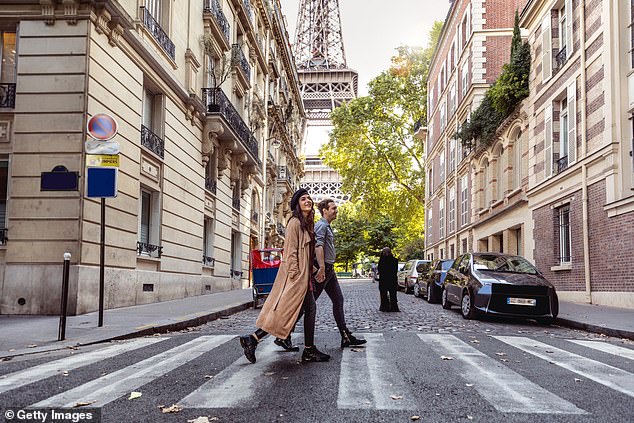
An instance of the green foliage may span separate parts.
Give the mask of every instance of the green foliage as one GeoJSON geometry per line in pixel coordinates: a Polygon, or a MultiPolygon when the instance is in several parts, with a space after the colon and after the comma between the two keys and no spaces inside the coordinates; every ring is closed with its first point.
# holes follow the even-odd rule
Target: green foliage
{"type": "Polygon", "coordinates": [[[347,272],[349,264],[355,262],[360,252],[364,251],[366,245],[363,230],[360,226],[361,222],[355,211],[353,206],[346,207],[346,203],[339,208],[339,212],[337,218],[333,221],[331,225],[335,234],[335,246],[337,257],[337,263],[343,264],[347,272]]]}
{"type": "Polygon", "coordinates": [[[519,18],[516,10],[514,31],[511,46],[510,62],[504,65],[499,77],[486,93],[484,98],[480,105],[471,115],[470,121],[464,124],[454,136],[466,147],[471,148],[474,141],[488,146],[493,142],[496,131],[500,125],[513,111],[520,102],[529,95],[529,77],[531,57],[529,43],[522,43],[519,28],[519,18]]]}
{"type": "Polygon", "coordinates": [[[337,108],[331,114],[333,129],[328,143],[322,147],[321,154],[325,159],[326,164],[337,170],[342,179],[342,190],[350,194],[353,202],[359,205],[359,215],[369,222],[382,218],[387,219],[377,225],[390,223],[394,226],[382,238],[376,236],[377,231],[367,230],[371,242],[367,249],[373,254],[385,246],[395,246],[405,238],[423,236],[425,180],[422,143],[412,137],[414,124],[426,122],[427,80],[430,60],[443,24],[437,22],[430,35],[431,43],[426,49],[415,47],[399,47],[390,68],[373,79],[369,84],[369,93],[337,108]]]}
{"type": "Polygon", "coordinates": [[[404,261],[415,259],[422,259],[425,257],[424,253],[425,247],[424,238],[420,237],[408,241],[401,247],[400,251],[399,260],[404,261]]]}

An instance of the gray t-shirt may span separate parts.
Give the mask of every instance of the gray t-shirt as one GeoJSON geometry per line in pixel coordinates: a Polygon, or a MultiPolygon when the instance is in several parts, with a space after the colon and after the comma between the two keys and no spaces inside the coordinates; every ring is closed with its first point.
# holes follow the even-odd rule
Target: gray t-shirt
{"type": "Polygon", "coordinates": [[[324,251],[324,262],[330,264],[334,264],[336,257],[334,242],[334,234],[329,224],[326,219],[322,217],[315,225],[316,247],[323,247],[324,251]]]}

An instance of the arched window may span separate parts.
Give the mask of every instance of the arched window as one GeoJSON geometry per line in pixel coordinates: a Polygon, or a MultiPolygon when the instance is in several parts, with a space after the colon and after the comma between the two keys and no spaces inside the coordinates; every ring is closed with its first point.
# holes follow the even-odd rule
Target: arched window
{"type": "Polygon", "coordinates": [[[490,204],[491,200],[491,190],[489,185],[490,181],[490,171],[488,158],[484,160],[483,167],[482,176],[481,180],[482,196],[483,201],[482,206],[484,208],[488,208],[490,204]]]}
{"type": "Polygon", "coordinates": [[[496,185],[497,189],[496,192],[498,200],[503,199],[505,193],[504,172],[504,149],[500,148],[498,155],[496,166],[496,185]]]}
{"type": "Polygon", "coordinates": [[[521,186],[522,174],[522,155],[521,130],[518,130],[513,145],[513,153],[514,157],[513,162],[513,183],[515,188],[519,188],[521,186]]]}

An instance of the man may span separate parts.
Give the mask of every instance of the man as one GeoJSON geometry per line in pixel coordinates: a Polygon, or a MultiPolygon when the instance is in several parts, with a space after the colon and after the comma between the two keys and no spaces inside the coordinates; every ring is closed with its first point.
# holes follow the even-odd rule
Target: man
{"type": "MultiPolygon", "coordinates": [[[[334,235],[330,223],[336,219],[338,211],[336,203],[331,199],[324,199],[317,206],[322,217],[315,225],[315,236],[316,240],[315,249],[315,254],[319,268],[315,276],[316,282],[314,296],[316,301],[324,290],[332,301],[333,307],[333,313],[336,323],[341,335],[341,348],[366,344],[367,340],[355,338],[346,326],[343,306],[344,301],[340,286],[334,270],[334,264],[336,257],[334,242],[334,235]]],[[[288,350],[296,350],[297,347],[293,347],[290,338],[284,339],[276,339],[275,343],[288,350]]]]}

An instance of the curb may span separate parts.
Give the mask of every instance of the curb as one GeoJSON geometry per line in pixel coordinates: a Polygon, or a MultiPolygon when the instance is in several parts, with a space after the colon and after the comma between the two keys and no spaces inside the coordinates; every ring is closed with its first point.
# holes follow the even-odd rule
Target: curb
{"type": "Polygon", "coordinates": [[[123,340],[182,330],[187,328],[200,326],[214,320],[234,314],[248,309],[253,306],[253,300],[225,309],[187,320],[172,323],[160,324],[141,330],[128,333],[121,335],[112,336],[105,338],[88,342],[77,342],[71,345],[46,345],[36,349],[18,350],[6,355],[0,354],[0,361],[7,361],[14,357],[30,355],[66,349],[76,347],[94,345],[115,340],[123,340]]]}
{"type": "Polygon", "coordinates": [[[576,329],[579,329],[594,333],[601,334],[613,337],[618,337],[627,339],[634,340],[634,332],[626,330],[614,329],[581,322],[563,318],[557,317],[556,321],[553,323],[563,326],[576,329]]]}

